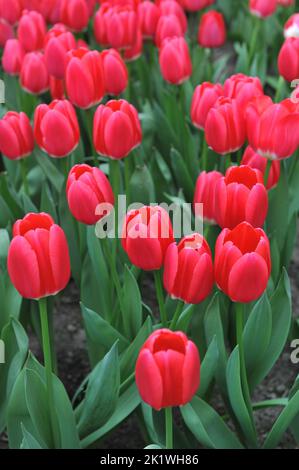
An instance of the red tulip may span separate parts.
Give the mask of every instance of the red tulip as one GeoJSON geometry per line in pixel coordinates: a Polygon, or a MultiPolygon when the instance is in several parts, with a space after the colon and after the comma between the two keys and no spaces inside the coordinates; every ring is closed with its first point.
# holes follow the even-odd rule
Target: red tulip
{"type": "Polygon", "coordinates": [[[121,56],[117,50],[112,49],[108,49],[101,52],[101,56],[103,65],[104,77],[106,92],[110,95],[118,95],[123,92],[126,88],[128,83],[128,73],[127,68],[121,56]]]}
{"type": "Polygon", "coordinates": [[[216,152],[220,154],[225,154],[233,152],[239,149],[244,144],[246,136],[246,129],[244,116],[236,100],[224,97],[220,97],[208,113],[205,124],[205,134],[208,145],[216,152]]]}
{"type": "Polygon", "coordinates": [[[18,220],[14,225],[13,230],[13,238],[9,247],[7,264],[10,277],[13,284],[18,291],[24,298],[37,299],[51,295],[55,295],[60,291],[65,288],[70,278],[70,261],[67,241],[64,232],[59,226],[55,224],[51,216],[45,213],[29,213],[22,220],[18,220]]]}
{"type": "Polygon", "coordinates": [[[72,214],[78,221],[88,225],[93,225],[102,218],[104,214],[99,215],[96,210],[98,205],[104,203],[112,205],[114,204],[114,195],[110,184],[106,176],[99,168],[90,166],[86,164],[78,164],[73,167],[70,172],[68,177],[66,189],[67,198],[70,211],[72,214]]]}
{"type": "Polygon", "coordinates": [[[219,97],[223,96],[223,87],[219,84],[213,84],[209,82],[204,82],[196,87],[193,94],[191,106],[191,119],[193,124],[200,129],[204,129],[207,116],[210,110],[214,105],[219,97]]]}
{"type": "Polygon", "coordinates": [[[183,36],[184,34],[180,23],[176,15],[172,14],[173,15],[167,15],[161,16],[158,22],[156,30],[155,41],[157,47],[161,47],[162,44],[165,39],[168,38],[183,36]]]}
{"type": "Polygon", "coordinates": [[[292,37],[299,37],[299,13],[294,13],[296,14],[291,15],[289,19],[287,21],[284,26],[284,34],[285,38],[292,37]]]}
{"type": "Polygon", "coordinates": [[[32,10],[37,11],[42,14],[45,20],[50,23],[56,23],[59,21],[60,11],[60,6],[61,0],[23,0],[24,8],[28,10],[32,10]]]}
{"type": "Polygon", "coordinates": [[[184,9],[191,12],[198,11],[211,5],[215,3],[215,0],[179,0],[179,2],[184,9]]]}
{"type": "Polygon", "coordinates": [[[264,18],[265,18],[271,15],[276,11],[277,5],[277,0],[249,0],[249,9],[251,13],[252,14],[259,17],[264,18]]]}
{"type": "Polygon", "coordinates": [[[136,34],[135,42],[133,45],[128,48],[124,49],[123,53],[123,57],[126,62],[128,62],[133,61],[137,59],[141,56],[143,48],[143,39],[142,35],[141,30],[139,27],[136,34]]]}
{"type": "Polygon", "coordinates": [[[0,47],[3,48],[6,44],[7,41],[13,38],[14,38],[14,31],[12,26],[5,20],[1,18],[0,19],[0,47]]]}
{"type": "Polygon", "coordinates": [[[277,0],[278,5],[284,6],[287,7],[291,6],[295,4],[295,0],[277,0]]]}
{"type": "Polygon", "coordinates": [[[137,111],[131,104],[124,100],[110,100],[109,102],[98,107],[94,117],[93,136],[94,145],[97,153],[107,156],[114,159],[120,159],[126,156],[136,147],[141,143],[142,134],[141,127],[137,111]]]}
{"type": "Polygon", "coordinates": [[[299,75],[299,37],[288,37],[285,41],[280,50],[278,58],[278,66],[279,74],[286,80],[291,82],[292,81],[298,79],[299,75]]]}
{"type": "Polygon", "coordinates": [[[207,171],[202,171],[198,177],[196,183],[194,198],[194,207],[195,215],[199,217],[203,216],[203,220],[211,224],[216,224],[216,203],[215,192],[217,183],[223,175],[217,171],[205,172],[207,171]],[[203,204],[203,215],[201,212],[196,206],[196,204],[203,204]]]}
{"type": "Polygon", "coordinates": [[[224,91],[224,95],[232,99],[236,99],[237,102],[241,109],[245,112],[247,106],[254,98],[259,97],[264,95],[263,87],[258,77],[250,77],[240,73],[233,75],[225,81],[223,89],[224,91]]]}
{"type": "Polygon", "coordinates": [[[64,100],[65,98],[64,80],[60,80],[52,76],[50,76],[50,92],[52,100],[64,100]]]}
{"type": "Polygon", "coordinates": [[[17,36],[19,40],[26,52],[36,51],[42,49],[44,44],[44,40],[46,33],[46,24],[44,19],[42,15],[35,11],[24,11],[19,23],[17,31],[17,36]]]}
{"type": "Polygon", "coordinates": [[[45,92],[49,89],[49,76],[45,62],[44,55],[40,52],[31,52],[26,54],[23,60],[21,68],[20,77],[20,83],[23,89],[29,93],[34,94],[41,94],[45,92]]]}
{"type": "Polygon", "coordinates": [[[157,26],[160,15],[160,10],[156,4],[149,0],[145,0],[139,4],[138,8],[138,12],[140,24],[141,31],[144,38],[149,38],[153,39],[155,36],[157,26]]]}
{"type": "Polygon", "coordinates": [[[176,332],[166,329],[160,329],[152,333],[144,344],[139,353],[136,365],[135,375],[137,387],[143,401],[155,409],[159,410],[164,407],[184,405],[190,401],[198,389],[200,380],[200,360],[198,350],[195,344],[186,337],[184,333],[180,332],[176,332]]]}
{"type": "Polygon", "coordinates": [[[80,135],[79,125],[75,111],[71,103],[66,100],[53,100],[50,105],[42,104],[36,108],[34,118],[34,132],[35,138],[40,148],[54,158],[62,158],[73,152],[79,143],[80,135]]]}
{"type": "Polygon", "coordinates": [[[138,27],[138,17],[137,13],[133,7],[129,5],[123,5],[111,6],[107,3],[104,3],[96,13],[94,21],[94,32],[97,42],[102,45],[110,46],[117,49],[123,49],[131,47],[135,44],[138,27]]]}
{"type": "Polygon", "coordinates": [[[215,195],[216,219],[221,228],[233,228],[241,222],[246,221],[256,227],[261,227],[264,223],[267,214],[268,206],[268,197],[266,189],[263,183],[263,176],[261,172],[246,165],[229,167],[225,175],[216,183],[215,195]]]}
{"type": "Polygon", "coordinates": [[[201,302],[211,293],[214,279],[212,258],[209,246],[205,239],[199,233],[195,233],[185,237],[180,241],[178,245],[175,242],[169,245],[166,253],[164,265],[164,274],[163,281],[165,289],[172,298],[177,298],[189,304],[196,304],[201,302]]]}
{"type": "Polygon", "coordinates": [[[48,32],[45,43],[45,59],[47,67],[49,74],[61,80],[65,78],[65,73],[68,60],[67,56],[67,52],[71,50],[76,48],[76,42],[75,38],[71,32],[67,31],[63,25],[56,25],[48,32]]]}
{"type": "Polygon", "coordinates": [[[164,79],[169,83],[178,85],[182,83],[190,77],[192,73],[192,64],[187,43],[183,37],[174,37],[165,39],[159,52],[159,60],[161,72],[164,79]]]}
{"type": "Polygon", "coordinates": [[[89,7],[86,0],[61,0],[60,5],[60,21],[70,28],[72,30],[76,32],[80,32],[87,28],[90,14],[89,7]]]}
{"type": "Polygon", "coordinates": [[[289,157],[295,152],[299,145],[299,137],[298,133],[299,119],[299,112],[298,105],[294,103],[288,98],[280,103],[273,104],[270,98],[266,97],[257,100],[249,105],[247,111],[247,133],[250,146],[261,155],[269,159],[278,160],[289,157]]]}
{"type": "Polygon", "coordinates": [[[22,112],[18,114],[18,112],[8,111],[0,121],[0,152],[6,157],[12,160],[15,160],[23,158],[31,154],[34,148],[34,142],[33,131],[28,116],[22,112]]]}
{"type": "Polygon", "coordinates": [[[21,16],[23,8],[23,0],[0,0],[0,17],[12,25],[15,25],[18,21],[21,16]]]}
{"type": "Polygon", "coordinates": [[[104,95],[105,91],[104,73],[101,55],[97,50],[89,51],[84,48],[80,48],[69,52],[68,53],[69,62],[66,69],[66,88],[68,96],[71,102],[76,106],[83,109],[87,109],[94,106],[100,102],[104,95]]]}
{"type": "Polygon", "coordinates": [[[188,25],[186,16],[183,9],[179,4],[177,1],[169,0],[164,0],[160,3],[159,8],[161,17],[162,16],[175,15],[178,19],[180,23],[183,33],[186,33],[188,25]]]}
{"type": "Polygon", "coordinates": [[[2,59],[2,65],[4,70],[7,74],[14,75],[19,75],[20,73],[24,57],[25,57],[25,52],[23,48],[18,39],[9,39],[6,43],[4,49],[2,59]]]}
{"type": "Polygon", "coordinates": [[[223,16],[220,12],[210,10],[210,11],[202,15],[199,25],[198,34],[198,42],[200,46],[210,48],[214,48],[221,47],[225,43],[226,39],[226,28],[223,16]]]}
{"type": "Polygon", "coordinates": [[[129,258],[131,263],[144,270],[157,270],[161,268],[163,264],[167,248],[174,240],[171,222],[167,212],[158,206],[143,206],[141,209],[133,210],[127,213],[126,219],[124,224],[122,236],[122,245],[129,258]]]}
{"type": "MultiPolygon", "coordinates": [[[[242,158],[241,165],[247,165],[260,171],[261,171],[263,175],[265,174],[267,165],[267,159],[257,153],[249,146],[248,146],[245,151],[242,158]]],[[[266,187],[270,189],[277,185],[280,175],[280,162],[277,160],[272,160],[266,187]]]]}
{"type": "Polygon", "coordinates": [[[217,240],[215,250],[215,277],[218,287],[230,297],[232,301],[246,303],[256,300],[265,291],[271,271],[271,262],[269,241],[264,231],[260,228],[255,228],[247,222],[242,222],[232,230],[226,228],[222,231],[217,240]]]}

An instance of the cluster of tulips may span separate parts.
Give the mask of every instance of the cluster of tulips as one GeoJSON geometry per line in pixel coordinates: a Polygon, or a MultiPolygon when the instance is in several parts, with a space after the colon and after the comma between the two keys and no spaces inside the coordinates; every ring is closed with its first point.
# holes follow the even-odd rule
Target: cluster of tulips
{"type": "MultiPolygon", "coordinates": [[[[95,444],[140,405],[149,441],[157,448],[204,446],[241,448],[259,446],[251,397],[254,387],[263,380],[280,355],[289,336],[292,319],[291,301],[286,271],[295,241],[298,200],[299,103],[296,86],[286,96],[287,83],[299,79],[299,17],[294,0],[217,1],[213,0],[102,0],[0,0],[0,42],[7,100],[0,118],[0,145],[5,173],[0,174],[0,272],[3,283],[3,313],[0,306],[0,336],[9,343],[3,383],[0,387],[0,433],[6,429],[11,448],[82,448],[95,444]],[[53,304],[51,298],[65,289],[72,276],[79,288],[91,370],[71,403],[57,375],[51,320],[53,304]],[[222,80],[215,68],[215,50],[229,43],[235,8],[254,30],[249,42],[237,46],[239,66],[222,80]],[[277,67],[279,76],[266,84],[266,78],[257,76],[258,37],[273,18],[285,24],[272,66],[277,67]],[[157,203],[164,200],[193,203],[193,218],[203,220],[204,233],[186,233],[177,241],[169,213],[157,203]],[[145,272],[153,272],[159,310],[158,316],[142,301],[139,282],[145,272]],[[219,388],[236,431],[236,435],[208,402],[214,380],[219,388]],[[43,350],[45,370],[28,350],[26,326],[29,321],[40,338],[43,350]],[[115,238],[96,239],[97,226],[111,214],[115,217],[115,238]],[[128,203],[141,202],[140,208],[128,209],[122,225],[118,227],[119,196],[124,192],[128,203]],[[179,406],[190,441],[173,422],[172,408],[179,406]],[[40,317],[38,322],[34,304],[38,301],[40,317]],[[161,408],[165,408],[165,422],[161,422],[161,408]],[[37,419],[42,411],[45,420],[37,419]]],[[[275,448],[289,426],[298,440],[299,386],[297,379],[289,395],[272,404],[284,407],[263,445],[275,448]]],[[[292,331],[299,331],[294,319],[292,331]]],[[[255,407],[271,406],[270,402],[255,407]]]]}

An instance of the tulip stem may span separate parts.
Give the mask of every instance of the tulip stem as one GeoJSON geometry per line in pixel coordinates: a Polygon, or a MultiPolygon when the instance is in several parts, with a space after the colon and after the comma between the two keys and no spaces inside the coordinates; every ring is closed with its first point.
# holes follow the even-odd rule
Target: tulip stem
{"type": "Polygon", "coordinates": [[[20,162],[21,168],[22,180],[25,194],[28,195],[29,195],[29,190],[27,176],[27,163],[25,159],[23,157],[20,162]]]}
{"type": "Polygon", "coordinates": [[[264,184],[266,188],[267,186],[268,181],[271,168],[271,162],[272,164],[271,160],[267,159],[267,163],[265,172],[264,177],[264,184]]]}
{"type": "Polygon", "coordinates": [[[42,339],[44,359],[44,363],[46,376],[46,382],[48,401],[50,413],[50,418],[52,433],[53,442],[56,448],[58,433],[56,432],[57,426],[56,428],[54,405],[54,395],[52,377],[52,364],[51,349],[49,329],[48,319],[47,312],[47,298],[42,298],[38,300],[39,306],[41,325],[42,339]]]}
{"type": "Polygon", "coordinates": [[[183,310],[185,303],[181,300],[179,300],[177,306],[172,320],[170,325],[170,329],[175,330],[177,323],[183,310]]]}
{"type": "Polygon", "coordinates": [[[244,399],[251,417],[252,415],[252,408],[250,394],[247,377],[246,368],[245,356],[243,338],[244,314],[244,304],[240,303],[236,303],[236,330],[237,342],[239,350],[240,368],[242,389],[243,391],[244,399]]]}
{"type": "Polygon", "coordinates": [[[203,139],[202,146],[201,156],[202,162],[202,171],[205,170],[207,170],[207,165],[208,149],[208,145],[206,141],[204,133],[202,135],[202,141],[203,139]]]}
{"type": "Polygon", "coordinates": [[[173,449],[173,424],[172,407],[166,407],[165,410],[165,417],[166,437],[166,449],[173,449]]]}
{"type": "Polygon", "coordinates": [[[281,76],[280,75],[277,85],[276,92],[274,100],[274,102],[279,102],[281,98],[282,92],[284,85],[285,82],[283,77],[281,76]]]}
{"type": "Polygon", "coordinates": [[[161,276],[161,272],[157,269],[154,273],[155,285],[160,314],[161,316],[162,325],[165,327],[167,326],[167,316],[165,308],[165,304],[164,300],[162,282],[161,276]]]}
{"type": "Polygon", "coordinates": [[[254,55],[258,38],[261,25],[261,21],[258,17],[254,17],[255,23],[252,36],[251,37],[251,41],[249,50],[248,61],[248,69],[249,69],[254,55]]]}

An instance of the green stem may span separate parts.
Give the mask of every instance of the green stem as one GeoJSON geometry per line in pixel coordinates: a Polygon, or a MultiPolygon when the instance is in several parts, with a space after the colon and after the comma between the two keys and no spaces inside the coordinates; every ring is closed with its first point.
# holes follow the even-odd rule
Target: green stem
{"type": "Polygon", "coordinates": [[[250,67],[255,51],[256,47],[256,45],[260,29],[261,24],[261,20],[259,18],[255,17],[254,16],[255,23],[251,40],[249,52],[249,56],[248,57],[249,61],[248,68],[250,67]]]}
{"type": "Polygon", "coordinates": [[[115,219],[114,217],[115,225],[115,238],[113,248],[113,262],[116,266],[117,251],[118,241],[119,236],[118,231],[119,231],[118,222],[118,198],[120,187],[120,163],[118,160],[110,159],[109,166],[109,171],[110,181],[112,185],[115,200],[114,207],[114,211],[115,219]]]}
{"type": "Polygon", "coordinates": [[[272,162],[270,161],[272,160],[267,159],[267,163],[265,172],[264,177],[264,184],[266,188],[267,186],[268,180],[270,172],[272,162]]]}
{"type": "Polygon", "coordinates": [[[278,82],[276,90],[275,99],[274,97],[274,102],[279,102],[281,98],[283,87],[284,89],[284,84],[285,82],[283,77],[281,76],[280,75],[278,82]]]}
{"type": "Polygon", "coordinates": [[[161,319],[162,324],[165,328],[167,325],[167,314],[166,314],[164,298],[163,291],[161,276],[161,272],[157,269],[154,273],[155,285],[157,297],[161,319]]]}
{"type": "Polygon", "coordinates": [[[244,399],[249,412],[252,417],[252,407],[249,388],[248,383],[246,369],[245,356],[243,338],[244,314],[244,304],[240,303],[236,303],[236,330],[237,342],[239,349],[240,367],[241,377],[241,381],[244,399]]]}
{"type": "Polygon", "coordinates": [[[208,156],[208,145],[205,139],[204,133],[202,133],[202,141],[203,139],[202,148],[201,158],[202,160],[202,170],[207,170],[207,168],[208,160],[207,162],[208,156]]]}
{"type": "Polygon", "coordinates": [[[173,422],[172,411],[172,407],[166,407],[165,410],[165,418],[166,438],[166,449],[173,449],[173,422]]]}
{"type": "Polygon", "coordinates": [[[97,154],[96,153],[93,144],[93,129],[94,113],[92,108],[85,110],[86,115],[85,113],[86,118],[85,122],[86,122],[87,131],[89,138],[90,146],[90,150],[93,156],[94,162],[94,166],[98,166],[97,154]]]}
{"type": "Polygon", "coordinates": [[[135,371],[129,375],[120,385],[120,394],[122,394],[125,390],[126,389],[128,384],[132,384],[130,383],[134,380],[135,376],[135,371]]]}
{"type": "Polygon", "coordinates": [[[25,158],[22,158],[20,161],[21,169],[22,179],[24,190],[26,195],[29,195],[29,189],[27,177],[27,163],[25,158]]]}
{"type": "Polygon", "coordinates": [[[204,229],[204,237],[208,242],[208,239],[211,227],[211,224],[207,223],[204,229]]]}
{"type": "Polygon", "coordinates": [[[68,156],[59,159],[59,164],[61,172],[66,180],[67,180],[68,176],[68,156]]]}
{"type": "Polygon", "coordinates": [[[170,325],[170,329],[175,330],[177,323],[182,312],[185,304],[182,300],[179,300],[177,306],[172,320],[170,325]]]}
{"type": "Polygon", "coordinates": [[[131,174],[130,165],[129,156],[124,159],[124,166],[125,184],[125,188],[127,201],[127,205],[131,204],[130,203],[130,172],[131,174]]]}
{"type": "Polygon", "coordinates": [[[52,364],[51,349],[49,329],[47,311],[47,298],[42,298],[38,300],[39,306],[40,316],[41,322],[42,342],[43,346],[44,362],[46,377],[46,384],[48,401],[50,413],[50,418],[52,434],[53,441],[55,448],[58,447],[57,443],[58,433],[56,432],[57,428],[56,424],[54,402],[54,395],[52,377],[52,364]]]}
{"type": "Polygon", "coordinates": [[[226,154],[225,158],[224,156],[225,160],[225,172],[231,165],[231,154],[226,154]]]}

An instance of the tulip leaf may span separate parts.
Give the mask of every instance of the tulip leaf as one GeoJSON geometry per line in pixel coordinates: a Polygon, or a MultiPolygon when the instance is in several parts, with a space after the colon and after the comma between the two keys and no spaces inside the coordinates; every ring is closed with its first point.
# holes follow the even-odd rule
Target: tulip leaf
{"type": "Polygon", "coordinates": [[[136,202],[148,205],[154,201],[155,201],[155,187],[151,173],[146,165],[137,165],[131,177],[129,185],[130,197],[130,202],[136,202]]]}
{"type": "Polygon", "coordinates": [[[13,188],[8,186],[8,181],[7,174],[3,173],[0,173],[0,193],[2,198],[11,212],[14,218],[14,219],[18,219],[22,217],[24,214],[24,212],[21,206],[18,195],[16,193],[13,189],[13,188]]]}
{"type": "Polygon", "coordinates": [[[200,386],[197,392],[197,395],[202,398],[204,397],[207,392],[209,387],[213,380],[216,369],[218,365],[218,359],[219,355],[216,336],[215,335],[210,343],[203,360],[201,364],[200,379],[200,386]]]}
{"type": "Polygon", "coordinates": [[[185,423],[190,430],[201,444],[209,448],[218,449],[241,449],[242,445],[234,434],[226,425],[223,420],[213,408],[200,398],[196,396],[192,400],[191,402],[181,408],[181,412],[185,423]]]}
{"type": "Polygon", "coordinates": [[[57,169],[55,165],[51,160],[49,156],[37,149],[35,151],[35,156],[37,164],[40,166],[46,178],[48,179],[59,194],[63,188],[64,182],[64,177],[61,172],[57,169]]]}
{"type": "Polygon", "coordinates": [[[47,183],[43,185],[41,193],[41,197],[40,210],[47,213],[51,215],[56,222],[57,224],[58,222],[57,212],[56,210],[55,203],[48,184],[47,183]]]}
{"type": "Polygon", "coordinates": [[[289,197],[288,184],[285,170],[284,165],[281,165],[281,173],[280,178],[278,184],[274,190],[269,192],[269,207],[266,222],[267,233],[271,240],[274,236],[277,241],[280,251],[282,251],[284,247],[285,239],[288,227],[288,215],[289,197]]]}
{"type": "Polygon", "coordinates": [[[138,333],[142,325],[142,305],[141,296],[138,284],[135,277],[132,273],[127,265],[126,265],[124,273],[123,294],[123,300],[125,312],[123,313],[125,314],[123,320],[125,329],[126,337],[133,339],[138,333]]]}
{"type": "Polygon", "coordinates": [[[20,448],[23,449],[42,449],[42,447],[38,441],[34,438],[32,434],[28,431],[27,430],[23,424],[22,422],[21,424],[21,428],[23,435],[23,439],[20,448]]]}
{"type": "Polygon", "coordinates": [[[174,148],[172,148],[170,153],[171,159],[171,164],[175,177],[178,186],[183,189],[184,193],[186,197],[187,201],[191,202],[193,200],[194,190],[194,184],[191,177],[185,162],[182,157],[180,153],[174,148]]]}

